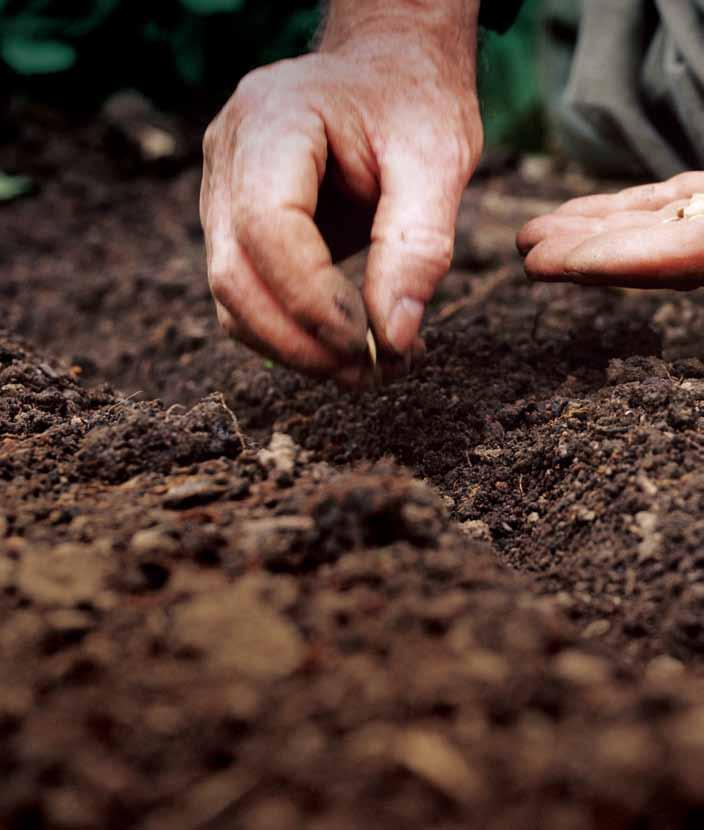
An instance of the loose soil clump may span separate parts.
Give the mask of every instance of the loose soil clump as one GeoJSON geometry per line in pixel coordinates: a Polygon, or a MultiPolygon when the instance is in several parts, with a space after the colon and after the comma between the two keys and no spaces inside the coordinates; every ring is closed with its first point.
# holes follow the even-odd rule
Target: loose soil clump
{"type": "Polygon", "coordinates": [[[300,378],[218,337],[208,295],[197,222],[198,171],[185,160],[180,171],[125,170],[112,156],[100,123],[69,125],[58,115],[28,111],[17,126],[17,141],[0,148],[0,168],[28,172],[43,183],[40,195],[2,207],[0,381],[0,825],[10,828],[264,828],[334,830],[361,828],[696,828],[704,817],[704,531],[702,303],[697,294],[643,293],[527,285],[512,246],[513,229],[536,208],[597,185],[555,170],[548,181],[528,187],[519,165],[483,174],[463,205],[455,266],[427,317],[428,358],[405,379],[358,396],[300,378]]]}

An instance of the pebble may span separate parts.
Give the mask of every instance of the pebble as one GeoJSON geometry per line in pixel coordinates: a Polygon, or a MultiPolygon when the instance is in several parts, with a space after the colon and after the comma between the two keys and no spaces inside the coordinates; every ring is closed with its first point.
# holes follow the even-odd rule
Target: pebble
{"type": "Polygon", "coordinates": [[[272,557],[283,556],[288,556],[295,541],[305,541],[314,533],[316,525],[314,519],[309,516],[277,516],[269,518],[253,519],[242,522],[237,529],[237,538],[236,545],[238,553],[247,560],[258,561],[258,560],[269,561],[272,557]]]}
{"type": "Polygon", "coordinates": [[[87,612],[70,609],[62,609],[51,612],[47,615],[46,620],[48,624],[54,631],[61,632],[84,632],[93,628],[95,624],[95,620],[93,616],[87,612]]]}
{"type": "Polygon", "coordinates": [[[667,686],[685,673],[685,667],[682,662],[668,655],[661,655],[651,660],[646,669],[646,678],[649,682],[659,685],[667,686]]]}
{"type": "Polygon", "coordinates": [[[595,639],[600,638],[608,634],[611,629],[611,623],[605,619],[596,620],[586,626],[582,633],[582,638],[587,639],[595,639]]]}
{"type": "Polygon", "coordinates": [[[130,542],[130,547],[133,552],[137,554],[147,554],[156,552],[171,553],[176,551],[178,547],[178,543],[161,528],[157,527],[139,531],[134,534],[130,542]]]}
{"type": "Polygon", "coordinates": [[[92,604],[102,592],[109,572],[109,562],[96,554],[95,548],[72,544],[64,544],[49,552],[39,552],[31,551],[22,556],[17,573],[17,586],[21,594],[40,605],[70,607],[83,603],[92,604]]]}
{"type": "Polygon", "coordinates": [[[609,674],[608,664],[600,658],[573,650],[566,650],[556,657],[553,664],[555,673],[561,679],[579,686],[591,686],[604,683],[608,680],[609,674]]]}
{"type": "Polygon", "coordinates": [[[262,468],[275,474],[277,478],[283,477],[293,479],[296,462],[300,449],[289,435],[275,432],[272,437],[268,448],[259,451],[257,459],[262,468]]]}
{"type": "Polygon", "coordinates": [[[395,740],[394,754],[397,762],[454,801],[461,803],[469,803],[481,797],[484,789],[480,775],[467,762],[461,753],[441,734],[418,728],[403,731],[395,740]]]}
{"type": "Polygon", "coordinates": [[[259,578],[245,577],[228,590],[200,595],[175,609],[172,635],[177,647],[194,649],[204,654],[213,669],[227,671],[234,670],[254,680],[265,681],[290,675],[300,667],[305,657],[305,643],[297,628],[282,614],[275,611],[260,599],[261,582],[259,578]]]}
{"type": "Polygon", "coordinates": [[[491,530],[487,522],[476,520],[469,520],[461,523],[458,527],[461,533],[468,537],[477,541],[492,543],[492,537],[491,530]]]}
{"type": "Polygon", "coordinates": [[[210,479],[193,478],[169,488],[164,497],[163,503],[166,508],[176,510],[181,510],[211,503],[221,497],[225,492],[223,488],[214,484],[210,479]]]}
{"type": "Polygon", "coordinates": [[[635,515],[635,532],[640,535],[642,540],[638,548],[639,560],[644,561],[650,559],[657,558],[661,550],[663,542],[663,538],[662,534],[656,531],[659,520],[657,514],[649,511],[641,511],[635,515]]]}

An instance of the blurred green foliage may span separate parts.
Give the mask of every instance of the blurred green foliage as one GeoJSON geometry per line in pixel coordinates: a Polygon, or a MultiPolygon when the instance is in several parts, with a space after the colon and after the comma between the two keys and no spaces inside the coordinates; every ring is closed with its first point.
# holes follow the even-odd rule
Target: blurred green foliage
{"type": "Polygon", "coordinates": [[[542,148],[545,138],[542,95],[539,77],[539,45],[542,21],[543,0],[526,0],[516,23],[506,34],[484,33],[482,40],[479,59],[479,88],[485,127],[487,146],[508,145],[525,150],[537,150],[542,148]]]}
{"type": "Polygon", "coordinates": [[[33,181],[29,177],[23,176],[12,176],[0,171],[0,202],[11,201],[22,196],[26,195],[32,191],[34,187],[33,181]]]}
{"type": "MultiPolygon", "coordinates": [[[[317,0],[111,0],[0,0],[0,84],[49,98],[57,102],[91,106],[121,87],[139,89],[165,107],[210,109],[230,94],[239,77],[255,66],[305,51],[320,21],[317,0]]],[[[480,87],[489,145],[520,139],[522,145],[531,146],[540,140],[539,93],[536,64],[540,0],[527,0],[517,23],[507,35],[484,34],[480,54],[480,87]]]]}
{"type": "Polygon", "coordinates": [[[0,82],[11,87],[85,105],[97,102],[118,88],[138,88],[164,105],[187,106],[194,100],[216,99],[231,91],[238,78],[256,65],[305,51],[320,19],[316,0],[150,0],[72,0],[0,0],[0,82]]]}

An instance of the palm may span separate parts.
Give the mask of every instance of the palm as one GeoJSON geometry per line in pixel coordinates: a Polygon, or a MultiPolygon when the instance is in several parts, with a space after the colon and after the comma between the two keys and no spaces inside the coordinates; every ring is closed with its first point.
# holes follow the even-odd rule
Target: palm
{"type": "Polygon", "coordinates": [[[590,196],[570,201],[554,212],[531,221],[519,233],[518,246],[525,259],[526,272],[531,279],[550,282],[572,282],[590,285],[613,285],[626,287],[692,289],[704,284],[704,221],[678,219],[678,210],[689,203],[692,194],[704,191],[704,172],[689,172],[659,184],[630,188],[615,194],[590,196]]]}

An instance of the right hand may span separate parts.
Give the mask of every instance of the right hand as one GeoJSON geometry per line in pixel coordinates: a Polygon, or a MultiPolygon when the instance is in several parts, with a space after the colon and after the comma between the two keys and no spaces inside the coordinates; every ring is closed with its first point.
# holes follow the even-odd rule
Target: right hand
{"type": "Polygon", "coordinates": [[[424,307],[450,266],[459,201],[482,150],[482,134],[470,47],[456,32],[447,39],[409,29],[381,27],[346,38],[326,51],[257,70],[242,81],[233,97],[208,129],[205,139],[201,215],[206,237],[209,280],[221,324],[230,335],[278,361],[313,375],[329,376],[347,385],[362,385],[371,375],[365,337],[371,325],[383,357],[396,365],[423,346],[418,334],[424,307]],[[372,243],[362,295],[333,263],[367,245],[372,243]]]}

